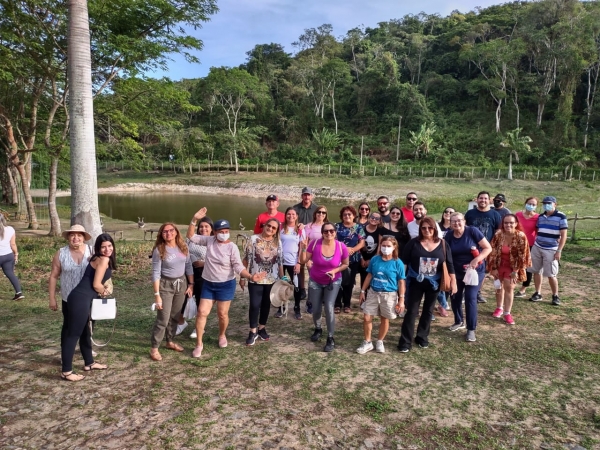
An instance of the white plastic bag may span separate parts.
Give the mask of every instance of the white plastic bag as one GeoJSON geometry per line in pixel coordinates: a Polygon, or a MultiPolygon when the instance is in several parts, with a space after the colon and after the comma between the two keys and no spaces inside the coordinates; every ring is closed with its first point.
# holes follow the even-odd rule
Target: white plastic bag
{"type": "Polygon", "coordinates": [[[479,279],[478,274],[476,270],[470,267],[466,269],[465,276],[464,275],[463,282],[468,286],[478,286],[479,282],[479,279]]]}
{"type": "Polygon", "coordinates": [[[197,313],[197,308],[196,303],[195,296],[191,296],[193,297],[188,298],[186,306],[183,315],[184,319],[193,319],[196,317],[197,313]]]}

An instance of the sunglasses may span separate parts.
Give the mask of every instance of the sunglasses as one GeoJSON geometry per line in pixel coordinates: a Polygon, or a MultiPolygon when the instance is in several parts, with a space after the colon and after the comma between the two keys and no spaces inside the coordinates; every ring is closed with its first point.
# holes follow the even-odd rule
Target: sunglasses
{"type": "Polygon", "coordinates": [[[412,198],[414,197],[408,198],[407,196],[407,201],[417,201],[417,198],[412,198]]]}
{"type": "Polygon", "coordinates": [[[325,214],[326,216],[327,212],[328,211],[317,211],[316,214],[325,214]]]}
{"type": "Polygon", "coordinates": [[[267,229],[277,230],[278,228],[277,226],[271,225],[265,225],[264,228],[267,229]]]}
{"type": "Polygon", "coordinates": [[[372,216],[368,219],[376,221],[380,221],[381,219],[381,218],[376,216],[372,216]]]}
{"type": "Polygon", "coordinates": [[[370,208],[364,207],[358,208],[362,211],[370,211],[370,208]]]}
{"type": "Polygon", "coordinates": [[[504,222],[504,225],[516,225],[516,222],[504,222]]]}
{"type": "Polygon", "coordinates": [[[435,229],[432,227],[422,227],[419,229],[424,230],[432,231],[435,229]]]}
{"type": "Polygon", "coordinates": [[[327,229],[322,231],[322,234],[334,234],[335,232],[335,230],[333,229],[327,229]]]}
{"type": "Polygon", "coordinates": [[[390,215],[400,215],[401,213],[402,212],[395,211],[393,212],[391,212],[390,215]]]}

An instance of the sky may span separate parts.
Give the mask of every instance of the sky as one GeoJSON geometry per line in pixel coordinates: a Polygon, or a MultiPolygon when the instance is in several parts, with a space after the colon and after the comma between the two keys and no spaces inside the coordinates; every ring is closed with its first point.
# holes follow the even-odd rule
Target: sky
{"type": "Polygon", "coordinates": [[[504,2],[497,0],[345,0],[217,0],[219,11],[200,29],[189,31],[196,37],[202,40],[204,44],[203,50],[194,54],[200,59],[200,64],[189,64],[181,55],[173,55],[166,72],[161,71],[151,72],[146,75],[158,78],[165,76],[175,80],[204,77],[208,74],[210,68],[223,66],[234,67],[238,66],[246,61],[246,53],[254,48],[256,44],[277,43],[283,45],[285,52],[294,53],[294,49],[291,44],[308,28],[315,28],[326,23],[333,25],[333,36],[344,36],[348,30],[359,26],[376,27],[378,23],[395,19],[399,19],[408,14],[417,14],[421,12],[446,16],[452,11],[468,12],[478,7],[486,7],[504,2]]]}

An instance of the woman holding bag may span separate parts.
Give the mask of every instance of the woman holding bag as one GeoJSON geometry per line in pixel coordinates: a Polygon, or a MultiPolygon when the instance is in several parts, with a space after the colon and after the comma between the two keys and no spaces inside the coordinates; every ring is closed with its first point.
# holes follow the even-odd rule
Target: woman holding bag
{"type": "Polygon", "coordinates": [[[452,256],[446,242],[438,236],[437,224],[432,217],[424,217],[419,224],[419,233],[417,237],[409,241],[403,249],[402,260],[407,268],[407,276],[410,286],[406,303],[406,312],[402,326],[398,348],[400,352],[406,353],[412,348],[415,320],[418,314],[421,300],[424,296],[423,307],[417,329],[417,334],[414,340],[421,348],[428,348],[429,344],[428,337],[430,330],[433,309],[440,287],[445,261],[450,281],[452,293],[456,292],[456,281],[452,256]]]}
{"type": "Polygon", "coordinates": [[[476,270],[479,280],[479,285],[485,275],[483,262],[491,251],[490,244],[480,231],[475,226],[466,226],[463,214],[456,212],[450,218],[452,230],[446,234],[445,239],[448,243],[451,251],[455,267],[457,284],[457,290],[451,301],[455,322],[449,329],[455,331],[467,328],[466,341],[473,343],[476,339],[475,332],[477,324],[477,294],[480,286],[465,285],[464,280],[466,269],[470,267],[476,270]],[[462,308],[463,297],[465,302],[466,323],[463,317],[462,308]]]}
{"type": "Polygon", "coordinates": [[[503,217],[502,228],[496,232],[491,242],[491,252],[487,259],[487,266],[495,280],[500,280],[501,286],[496,292],[497,307],[492,316],[496,318],[502,317],[507,325],[515,325],[511,313],[514,290],[517,282],[527,280],[526,269],[531,266],[531,257],[527,237],[521,228],[516,215],[508,214],[503,217]]]}
{"type": "MultiPolygon", "coordinates": [[[[300,273],[301,267],[299,260],[299,247],[300,243],[304,238],[303,225],[298,223],[298,217],[297,213],[293,207],[289,207],[285,212],[285,223],[282,227],[280,234],[283,256],[283,267],[291,281],[300,273]]],[[[302,316],[300,308],[301,294],[299,286],[295,286],[294,293],[294,316],[297,320],[301,320],[302,316]]],[[[281,306],[275,315],[276,318],[280,318],[283,316],[281,306]]]]}
{"type": "Polygon", "coordinates": [[[62,365],[61,380],[76,382],[86,378],[82,375],[74,374],[72,370],[72,364],[76,345],[78,341],[84,361],[84,371],[88,372],[92,370],[104,370],[108,367],[93,360],[89,320],[92,300],[98,296],[104,296],[109,295],[104,285],[107,280],[111,278],[112,270],[116,270],[116,255],[114,242],[111,236],[107,234],[100,234],[96,240],[94,246],[94,253],[79,284],[70,292],[66,304],[63,304],[63,308],[68,305],[66,313],[68,325],[61,343],[61,353],[62,365]]]}

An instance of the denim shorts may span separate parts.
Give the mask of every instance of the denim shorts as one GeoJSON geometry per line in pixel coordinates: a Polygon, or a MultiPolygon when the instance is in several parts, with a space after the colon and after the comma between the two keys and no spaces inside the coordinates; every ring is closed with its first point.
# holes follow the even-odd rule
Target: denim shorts
{"type": "Polygon", "coordinates": [[[234,295],[236,287],[236,281],[237,280],[233,279],[225,282],[212,282],[205,279],[202,287],[201,298],[202,299],[221,301],[229,301],[233,300],[234,295]]]}

